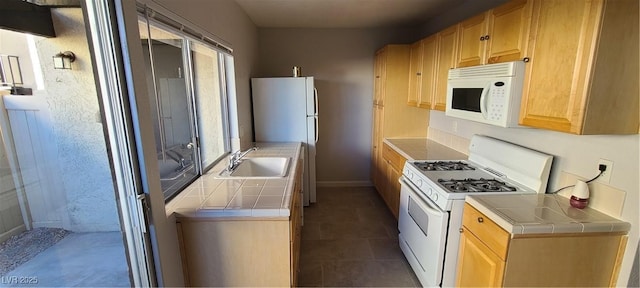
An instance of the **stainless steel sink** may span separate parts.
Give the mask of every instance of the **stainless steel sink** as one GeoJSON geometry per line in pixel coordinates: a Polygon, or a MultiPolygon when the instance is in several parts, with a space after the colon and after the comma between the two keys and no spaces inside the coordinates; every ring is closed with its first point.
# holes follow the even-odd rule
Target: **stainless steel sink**
{"type": "Polygon", "coordinates": [[[288,157],[257,157],[253,158],[246,158],[242,159],[240,164],[231,172],[225,169],[219,173],[219,177],[224,178],[281,178],[286,176],[287,174],[290,158],[288,157]]]}

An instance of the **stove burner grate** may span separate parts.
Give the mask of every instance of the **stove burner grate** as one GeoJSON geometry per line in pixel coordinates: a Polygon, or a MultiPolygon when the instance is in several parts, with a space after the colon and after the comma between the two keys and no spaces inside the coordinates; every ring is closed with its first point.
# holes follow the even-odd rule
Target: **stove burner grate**
{"type": "Polygon", "coordinates": [[[518,190],[514,187],[509,185],[504,182],[494,179],[486,179],[482,178],[478,179],[469,178],[465,179],[438,179],[438,183],[439,183],[450,192],[510,192],[518,190]]]}
{"type": "Polygon", "coordinates": [[[459,161],[437,161],[435,162],[417,162],[414,164],[422,170],[429,171],[444,171],[465,170],[475,170],[474,167],[466,163],[459,161]]]}

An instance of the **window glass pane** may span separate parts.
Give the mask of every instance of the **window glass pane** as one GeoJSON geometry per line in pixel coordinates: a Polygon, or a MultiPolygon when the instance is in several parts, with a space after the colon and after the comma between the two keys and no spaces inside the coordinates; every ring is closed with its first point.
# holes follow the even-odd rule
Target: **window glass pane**
{"type": "Polygon", "coordinates": [[[220,54],[216,51],[198,43],[192,43],[191,47],[192,51],[193,74],[194,80],[193,88],[195,97],[198,131],[200,142],[201,161],[202,167],[210,166],[226,152],[225,145],[225,120],[223,91],[222,86],[224,77],[221,77],[221,72],[223,67],[220,54]]]}
{"type": "Polygon", "coordinates": [[[194,144],[191,97],[187,89],[187,83],[189,75],[186,74],[183,55],[183,37],[150,23],[147,31],[145,22],[140,20],[139,24],[147,74],[147,82],[154,124],[154,133],[156,140],[156,147],[161,184],[165,198],[170,198],[190,183],[200,174],[197,168],[197,148],[194,144]]]}

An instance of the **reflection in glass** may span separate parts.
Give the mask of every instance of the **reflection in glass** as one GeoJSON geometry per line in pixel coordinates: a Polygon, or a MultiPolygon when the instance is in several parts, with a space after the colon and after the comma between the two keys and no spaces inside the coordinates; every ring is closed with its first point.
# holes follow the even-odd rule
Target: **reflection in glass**
{"type": "Polygon", "coordinates": [[[139,27],[147,74],[147,82],[154,123],[154,134],[156,142],[160,177],[165,199],[173,196],[218,161],[224,157],[229,150],[229,145],[226,96],[225,59],[231,56],[219,52],[204,44],[193,40],[188,40],[186,36],[153,22],[148,23],[146,19],[140,18],[139,27]]]}
{"type": "Polygon", "coordinates": [[[169,198],[198,176],[196,156],[196,149],[193,139],[191,98],[187,90],[188,76],[185,72],[183,57],[183,37],[153,25],[148,26],[143,20],[139,24],[147,74],[147,82],[154,123],[154,133],[156,140],[156,147],[160,177],[165,198],[169,198]]]}

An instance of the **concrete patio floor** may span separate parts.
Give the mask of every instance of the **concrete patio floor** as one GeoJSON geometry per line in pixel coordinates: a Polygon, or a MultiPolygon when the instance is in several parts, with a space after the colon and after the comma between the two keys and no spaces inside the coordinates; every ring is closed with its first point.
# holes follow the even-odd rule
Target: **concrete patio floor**
{"type": "Polygon", "coordinates": [[[98,232],[96,233],[75,233],[71,234],[12,271],[1,277],[0,282],[0,287],[113,287],[130,287],[129,270],[125,255],[124,245],[121,232],[98,232]]]}

